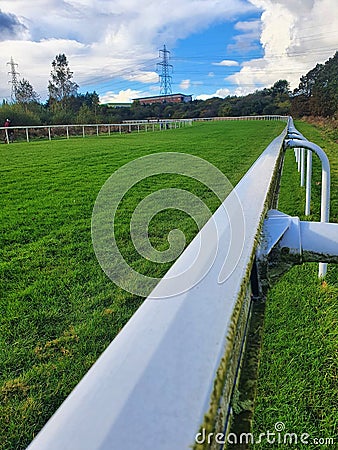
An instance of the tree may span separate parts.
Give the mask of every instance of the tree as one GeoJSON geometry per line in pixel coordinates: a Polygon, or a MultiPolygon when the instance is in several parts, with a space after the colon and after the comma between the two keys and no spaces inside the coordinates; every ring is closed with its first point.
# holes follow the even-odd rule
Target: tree
{"type": "Polygon", "coordinates": [[[73,76],[73,72],[70,71],[68,63],[67,58],[64,54],[60,54],[55,57],[52,63],[51,79],[48,85],[48,89],[51,102],[49,103],[60,102],[62,106],[65,106],[68,98],[72,96],[76,96],[78,87],[79,87],[76,83],[72,81],[73,76]]]}
{"type": "Polygon", "coordinates": [[[95,91],[92,93],[86,92],[86,94],[81,96],[83,100],[83,104],[85,104],[90,110],[94,115],[95,121],[97,120],[99,111],[100,109],[100,101],[99,96],[95,91]]]}
{"type": "Polygon", "coordinates": [[[300,78],[299,86],[293,91],[292,110],[295,115],[312,115],[327,116],[331,117],[337,114],[338,106],[338,51],[335,55],[323,64],[318,64],[305,75],[300,78]]]}
{"type": "Polygon", "coordinates": [[[285,94],[285,95],[289,96],[290,89],[289,91],[290,86],[289,82],[286,80],[277,80],[279,81],[275,82],[271,89],[271,92],[273,96],[281,95],[285,94]]]}
{"type": "Polygon", "coordinates": [[[76,118],[76,122],[80,124],[87,124],[94,123],[96,118],[95,119],[95,115],[88,106],[84,103],[80,108],[76,118]]]}
{"type": "Polygon", "coordinates": [[[29,81],[25,79],[21,79],[23,80],[20,80],[17,86],[16,93],[16,98],[17,102],[21,104],[26,105],[30,103],[38,103],[39,101],[39,96],[35,91],[29,81]]]}

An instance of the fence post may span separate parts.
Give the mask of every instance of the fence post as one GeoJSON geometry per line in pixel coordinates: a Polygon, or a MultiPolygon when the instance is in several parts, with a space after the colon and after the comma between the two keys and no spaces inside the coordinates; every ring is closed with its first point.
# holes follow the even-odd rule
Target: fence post
{"type": "Polygon", "coordinates": [[[51,139],[51,128],[52,127],[48,126],[48,137],[50,141],[51,139]]]}
{"type": "Polygon", "coordinates": [[[69,139],[69,128],[67,125],[66,128],[67,139],[69,139]]]}
{"type": "Polygon", "coordinates": [[[305,172],[305,149],[303,148],[301,148],[300,153],[300,176],[300,186],[302,187],[304,186],[305,172]]]}
{"type": "Polygon", "coordinates": [[[297,164],[298,172],[300,172],[301,166],[301,155],[300,148],[295,149],[297,150],[297,164]]]}
{"type": "Polygon", "coordinates": [[[26,130],[26,140],[29,144],[29,132],[27,127],[26,130]]]}
{"type": "Polygon", "coordinates": [[[307,151],[307,160],[306,181],[306,197],[305,214],[306,216],[310,215],[311,194],[311,190],[312,172],[312,151],[308,150],[307,151]]]}

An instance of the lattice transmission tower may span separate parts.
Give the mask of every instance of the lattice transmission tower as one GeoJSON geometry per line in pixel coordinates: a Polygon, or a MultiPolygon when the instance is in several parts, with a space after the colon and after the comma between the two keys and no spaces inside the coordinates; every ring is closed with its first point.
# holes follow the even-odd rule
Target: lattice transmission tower
{"type": "Polygon", "coordinates": [[[159,75],[160,79],[160,94],[167,95],[171,94],[172,93],[171,84],[172,77],[171,77],[170,73],[173,69],[173,65],[169,64],[170,53],[171,52],[167,50],[165,45],[164,44],[163,49],[159,50],[159,57],[162,58],[162,61],[158,63],[157,62],[157,66],[161,67],[161,74],[159,75]]]}
{"type": "Polygon", "coordinates": [[[16,70],[16,67],[19,65],[14,62],[14,61],[12,57],[11,57],[10,61],[6,64],[9,65],[11,69],[8,73],[11,77],[11,79],[9,82],[11,85],[11,100],[14,104],[16,101],[16,97],[18,86],[18,80],[17,76],[20,75],[16,70]]]}

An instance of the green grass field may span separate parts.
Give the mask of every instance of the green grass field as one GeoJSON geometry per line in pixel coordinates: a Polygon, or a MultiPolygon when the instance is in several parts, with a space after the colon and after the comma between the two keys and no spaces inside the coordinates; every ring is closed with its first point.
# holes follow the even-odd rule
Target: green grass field
{"type": "MultiPolygon", "coordinates": [[[[0,146],[1,169],[1,259],[0,386],[0,450],[23,450],[136,310],[143,300],[117,288],[102,271],[95,257],[91,240],[91,215],[95,200],[102,185],[115,170],[131,160],[152,153],[167,151],[189,153],[203,158],[218,167],[235,185],[273,138],[281,132],[286,123],[257,121],[198,123],[191,127],[152,133],[118,135],[106,137],[23,143],[0,146]]],[[[119,211],[119,244],[133,265],[146,273],[162,277],[169,265],[155,264],[142,260],[132,248],[128,235],[130,214],[134,206],[151,190],[172,186],[194,191],[214,212],[220,201],[196,182],[187,180],[179,176],[160,176],[131,190],[119,211]]],[[[189,242],[197,231],[195,224],[184,214],[162,212],[152,224],[151,238],[158,249],[166,248],[168,230],[178,227],[183,230],[189,242]]]]}
{"type": "MultiPolygon", "coordinates": [[[[300,449],[338,448],[338,265],[330,265],[325,282],[321,283],[318,279],[318,264],[311,263],[295,267],[287,273],[269,293],[267,301],[262,353],[258,382],[258,395],[254,415],[254,437],[268,431],[275,432],[274,424],[282,421],[286,429],[281,433],[297,433],[299,440],[302,433],[309,433],[309,444],[285,445],[265,442],[255,445],[253,449],[290,448],[300,449]],[[331,445],[326,439],[334,439],[335,444],[331,445]]],[[[305,220],[320,220],[320,185],[321,177],[319,160],[314,156],[313,195],[311,209],[312,215],[308,219],[304,218],[305,188],[299,188],[299,178],[293,153],[290,149],[286,154],[279,204],[280,210],[291,215],[296,215],[305,220]]],[[[331,163],[331,222],[338,222],[338,145],[321,131],[305,123],[296,123],[296,127],[310,140],[318,144],[326,151],[331,163]]]]}

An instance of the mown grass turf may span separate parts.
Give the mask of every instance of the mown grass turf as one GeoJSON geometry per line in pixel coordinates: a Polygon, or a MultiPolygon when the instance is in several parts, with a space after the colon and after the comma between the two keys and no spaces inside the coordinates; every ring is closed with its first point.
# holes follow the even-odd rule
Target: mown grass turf
{"type": "MultiPolygon", "coordinates": [[[[329,265],[327,276],[324,283],[318,280],[318,264],[311,264],[295,267],[289,271],[270,292],[267,301],[262,354],[258,382],[258,395],[254,415],[254,434],[257,438],[260,433],[275,432],[274,423],[283,422],[286,429],[281,434],[283,440],[284,433],[297,433],[299,443],[290,446],[277,443],[277,433],[276,442],[272,444],[263,439],[262,443],[254,445],[253,449],[290,448],[302,449],[329,448],[338,448],[338,265],[329,265]],[[309,445],[300,442],[302,433],[309,433],[309,445]],[[333,438],[335,442],[332,446],[328,440],[325,444],[327,438],[333,438]],[[316,442],[312,439],[323,439],[316,442]]],[[[292,215],[297,215],[304,220],[320,220],[320,188],[321,174],[319,160],[314,156],[314,171],[311,216],[306,219],[304,215],[305,197],[304,188],[299,188],[299,178],[292,150],[287,152],[283,174],[279,205],[279,210],[292,215]]],[[[338,222],[338,145],[319,130],[305,123],[297,122],[296,126],[308,139],[319,145],[326,151],[331,163],[331,222],[338,222]]]]}
{"type": "MultiPolygon", "coordinates": [[[[167,151],[190,153],[204,158],[222,170],[235,185],[272,139],[281,132],[286,124],[279,122],[240,122],[197,123],[192,127],[153,133],[118,135],[106,137],[0,145],[1,171],[1,282],[0,363],[1,370],[0,389],[0,450],[23,450],[144,300],[118,289],[102,271],[95,257],[91,241],[91,215],[96,196],[107,178],[119,167],[131,160],[151,153],[167,151]]],[[[152,264],[140,259],[132,247],[128,236],[130,212],[140,199],[149,193],[149,181],[130,192],[119,212],[119,246],[127,250],[127,256],[135,267],[153,276],[163,276],[169,265],[152,264]]],[[[166,233],[173,228],[182,228],[189,242],[197,231],[194,222],[184,214],[168,214],[164,212],[152,224],[151,237],[159,249],[167,246],[166,233]]],[[[164,185],[179,187],[194,191],[214,212],[220,201],[195,182],[176,177],[161,176],[151,183],[153,191],[164,185]]]]}

